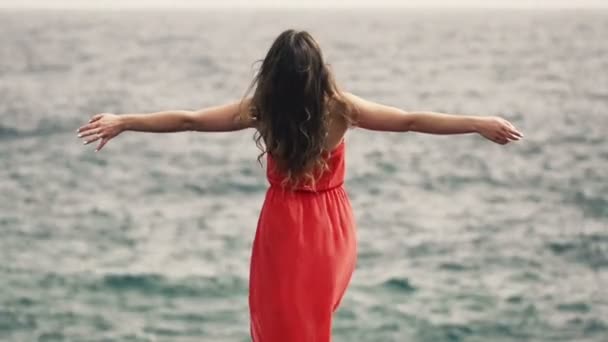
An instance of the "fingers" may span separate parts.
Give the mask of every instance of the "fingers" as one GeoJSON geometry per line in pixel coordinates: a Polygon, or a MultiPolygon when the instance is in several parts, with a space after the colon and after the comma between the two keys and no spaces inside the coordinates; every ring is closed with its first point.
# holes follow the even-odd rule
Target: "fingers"
{"type": "Polygon", "coordinates": [[[490,140],[498,144],[504,145],[510,142],[522,140],[523,134],[520,132],[508,121],[497,116],[494,121],[488,121],[492,124],[487,127],[487,131],[481,134],[490,140]]]}
{"type": "Polygon", "coordinates": [[[103,138],[100,134],[96,134],[98,135],[95,135],[92,139],[84,141],[83,144],[86,145],[90,143],[98,140],[103,138]]]}
{"type": "Polygon", "coordinates": [[[512,141],[516,141],[521,139],[523,138],[523,134],[522,134],[514,128],[511,128],[512,126],[507,125],[502,127],[501,131],[501,135],[505,138],[506,138],[512,141]]]}
{"type": "Polygon", "coordinates": [[[104,113],[100,113],[102,114],[96,114],[93,116],[91,118],[87,124],[82,126],[76,130],[77,133],[81,132],[94,128],[98,127],[98,124],[100,123],[94,123],[103,117],[104,113]]]}
{"type": "Polygon", "coordinates": [[[93,139],[86,140],[82,143],[85,145],[89,144],[98,140],[100,140],[100,142],[97,147],[96,146],[95,152],[99,151],[111,138],[110,136],[104,136],[103,134],[92,131],[90,131],[82,135],[83,137],[95,134],[92,138],[93,139]]]}
{"type": "Polygon", "coordinates": [[[507,133],[507,137],[509,140],[516,141],[517,141],[521,139],[521,137],[520,135],[509,132],[507,133]]]}
{"type": "Polygon", "coordinates": [[[95,152],[97,152],[103,148],[103,146],[111,139],[109,138],[102,138],[100,142],[97,147],[96,146],[95,152]]]}
{"type": "Polygon", "coordinates": [[[513,135],[517,136],[519,139],[523,138],[523,134],[514,128],[513,129],[509,129],[508,132],[513,135]]]}
{"type": "Polygon", "coordinates": [[[96,114],[97,115],[92,116],[88,123],[80,127],[76,130],[79,138],[83,138],[91,136],[89,139],[84,141],[83,144],[86,145],[96,141],[101,140],[95,150],[97,153],[112,137],[108,136],[109,132],[102,133],[101,123],[97,121],[104,117],[104,113],[96,114]]]}
{"type": "Polygon", "coordinates": [[[504,129],[499,132],[501,140],[502,139],[506,139],[512,141],[516,141],[520,139],[519,135],[515,134],[517,133],[511,133],[513,132],[509,129],[504,129]]]}
{"type": "Polygon", "coordinates": [[[516,129],[514,125],[510,122],[506,120],[504,120],[504,122],[506,125],[505,129],[509,133],[519,137],[520,139],[523,138],[523,134],[516,129]]]}
{"type": "Polygon", "coordinates": [[[80,133],[92,129],[97,128],[99,127],[99,123],[91,123],[84,125],[79,128],[78,128],[76,132],[80,133]]]}
{"type": "Polygon", "coordinates": [[[89,121],[89,123],[90,123],[94,122],[100,119],[103,115],[104,114],[97,114],[93,116],[89,121]]]}
{"type": "Polygon", "coordinates": [[[504,145],[511,142],[515,141],[519,141],[521,139],[519,135],[517,135],[510,133],[503,133],[492,138],[492,141],[496,142],[496,143],[504,145]]]}
{"type": "Polygon", "coordinates": [[[92,129],[85,131],[82,133],[78,134],[78,137],[84,137],[89,136],[95,134],[100,134],[101,132],[101,130],[99,129],[92,129]]]}

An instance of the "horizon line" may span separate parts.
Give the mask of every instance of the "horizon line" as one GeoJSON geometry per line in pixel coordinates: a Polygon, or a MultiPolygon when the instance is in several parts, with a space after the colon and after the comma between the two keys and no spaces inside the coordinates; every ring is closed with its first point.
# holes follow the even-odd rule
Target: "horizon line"
{"type": "Polygon", "coordinates": [[[289,10],[306,9],[319,10],[328,9],[351,10],[395,9],[418,10],[601,10],[608,9],[608,2],[607,4],[586,6],[567,5],[551,6],[518,5],[484,6],[471,5],[451,6],[427,5],[420,6],[404,5],[391,5],[387,4],[383,5],[350,5],[348,6],[335,4],[323,5],[290,5],[280,6],[263,4],[253,5],[201,5],[197,6],[185,5],[152,5],[148,6],[126,5],[103,6],[99,5],[87,6],[0,6],[0,10],[212,10],[216,9],[237,10],[289,10]]]}

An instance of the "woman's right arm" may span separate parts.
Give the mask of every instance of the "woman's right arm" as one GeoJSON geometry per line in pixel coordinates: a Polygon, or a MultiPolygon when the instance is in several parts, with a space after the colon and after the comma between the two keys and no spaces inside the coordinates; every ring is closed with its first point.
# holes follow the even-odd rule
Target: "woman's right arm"
{"type": "Polygon", "coordinates": [[[99,151],[108,141],[122,132],[127,130],[134,131],[161,133],[190,131],[213,132],[223,132],[241,130],[255,126],[255,121],[249,114],[250,97],[242,101],[235,101],[222,105],[204,108],[196,111],[176,110],[137,114],[119,114],[103,113],[92,116],[88,123],[80,127],[77,131],[79,138],[85,138],[84,144],[88,144],[97,140],[101,140],[95,151],[99,151]]]}
{"type": "Polygon", "coordinates": [[[356,127],[373,130],[383,131],[404,132],[410,131],[433,134],[458,134],[477,133],[494,142],[501,144],[505,144],[511,141],[519,140],[524,136],[511,123],[502,118],[494,116],[480,116],[448,114],[427,111],[407,112],[398,108],[377,103],[363,99],[345,91],[344,96],[353,106],[353,113],[350,113],[356,127]]]}
{"type": "Polygon", "coordinates": [[[187,130],[187,123],[191,113],[190,111],[180,110],[171,110],[152,113],[138,114],[122,114],[118,116],[121,122],[122,129],[126,131],[128,130],[133,131],[145,132],[162,133],[179,132],[187,130]]]}
{"type": "Polygon", "coordinates": [[[95,150],[97,152],[111,139],[123,132],[129,130],[133,131],[162,133],[163,132],[178,132],[187,130],[188,121],[191,116],[189,111],[174,110],[176,111],[164,111],[151,113],[133,114],[122,114],[102,113],[93,115],[88,123],[77,129],[78,137],[84,139],[83,144],[88,144],[95,141],[100,140],[99,144],[95,150]]]}

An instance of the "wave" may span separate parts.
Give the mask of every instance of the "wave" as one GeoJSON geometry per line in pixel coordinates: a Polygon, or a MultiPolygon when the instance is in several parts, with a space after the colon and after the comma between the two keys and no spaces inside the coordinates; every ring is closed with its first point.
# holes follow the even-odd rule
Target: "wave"
{"type": "Polygon", "coordinates": [[[262,193],[267,190],[267,186],[264,182],[257,179],[247,182],[230,180],[213,183],[205,187],[198,184],[188,183],[184,185],[184,189],[199,195],[221,195],[229,193],[234,193],[251,194],[262,193]]]}
{"type": "Polygon", "coordinates": [[[57,287],[73,289],[86,289],[96,292],[139,292],[147,295],[167,297],[222,297],[245,293],[248,285],[246,279],[234,276],[225,276],[211,277],[195,276],[172,278],[156,273],[125,273],[100,275],[87,273],[67,274],[48,273],[42,276],[39,282],[41,286],[48,288],[57,287]]]}
{"type": "Polygon", "coordinates": [[[41,121],[36,128],[29,130],[21,130],[15,127],[3,125],[0,124],[0,141],[5,140],[11,140],[28,138],[35,137],[47,136],[59,134],[75,133],[75,129],[79,126],[75,125],[60,124],[41,121]]]}
{"type": "Polygon", "coordinates": [[[558,304],[556,308],[561,311],[572,312],[586,313],[590,312],[591,309],[589,304],[581,302],[573,302],[571,303],[564,303],[558,304]]]}
{"type": "Polygon", "coordinates": [[[97,284],[102,286],[103,289],[109,289],[119,291],[138,291],[148,294],[173,297],[215,297],[244,292],[247,290],[247,284],[244,279],[237,277],[191,277],[175,279],[170,279],[164,276],[157,274],[109,274],[104,276],[97,284]]]}
{"type": "Polygon", "coordinates": [[[405,292],[409,293],[417,291],[418,288],[411,283],[408,278],[392,277],[383,282],[382,285],[385,288],[401,292],[405,292]]]}
{"type": "Polygon", "coordinates": [[[23,133],[16,128],[0,125],[0,140],[9,139],[13,138],[18,137],[23,133]]]}
{"type": "Polygon", "coordinates": [[[587,235],[581,235],[577,237],[573,237],[566,241],[554,241],[547,243],[547,248],[557,255],[559,255],[578,263],[586,265],[594,269],[608,267],[608,251],[605,247],[608,242],[608,235],[592,234],[587,235]]]}
{"type": "Polygon", "coordinates": [[[608,217],[608,199],[604,197],[588,194],[582,191],[576,191],[572,199],[572,204],[582,210],[586,214],[593,217],[602,218],[608,217]]]}

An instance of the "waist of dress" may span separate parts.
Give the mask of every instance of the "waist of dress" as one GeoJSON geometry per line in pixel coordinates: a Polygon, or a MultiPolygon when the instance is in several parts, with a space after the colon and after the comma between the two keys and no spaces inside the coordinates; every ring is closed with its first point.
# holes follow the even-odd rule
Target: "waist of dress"
{"type": "Polygon", "coordinates": [[[330,191],[338,188],[342,188],[344,184],[343,180],[342,182],[326,187],[316,189],[304,188],[299,188],[291,189],[282,185],[274,183],[270,183],[270,185],[269,189],[282,190],[287,192],[298,193],[305,193],[309,194],[322,193],[330,191]]]}

